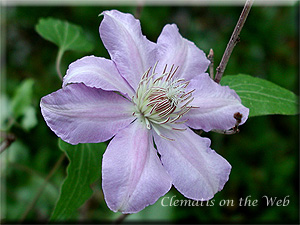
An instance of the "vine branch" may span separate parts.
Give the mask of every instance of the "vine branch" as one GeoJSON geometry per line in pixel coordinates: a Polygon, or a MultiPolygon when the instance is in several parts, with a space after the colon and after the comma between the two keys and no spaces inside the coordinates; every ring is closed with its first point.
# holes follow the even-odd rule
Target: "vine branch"
{"type": "Polygon", "coordinates": [[[6,150],[16,139],[15,135],[11,133],[2,132],[1,130],[1,139],[3,139],[2,143],[1,141],[0,150],[0,154],[6,150]]]}
{"type": "Polygon", "coordinates": [[[221,80],[222,76],[224,72],[229,59],[234,47],[239,41],[240,40],[239,35],[243,27],[251,8],[254,0],[247,0],[245,4],[239,19],[235,27],[231,37],[228,43],[220,63],[216,70],[217,71],[214,79],[216,83],[219,83],[221,80]]]}
{"type": "Polygon", "coordinates": [[[23,223],[23,222],[29,213],[34,207],[36,203],[41,195],[45,188],[48,183],[49,180],[54,174],[60,166],[63,161],[65,158],[65,154],[63,153],[58,160],[45,179],[43,183],[37,193],[35,197],[31,203],[23,214],[19,222],[19,223],[23,223]]]}

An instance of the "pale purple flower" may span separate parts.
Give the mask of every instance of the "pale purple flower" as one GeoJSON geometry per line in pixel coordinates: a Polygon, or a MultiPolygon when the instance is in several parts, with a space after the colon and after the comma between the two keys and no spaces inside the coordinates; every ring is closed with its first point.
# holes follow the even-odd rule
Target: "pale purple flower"
{"type": "Polygon", "coordinates": [[[248,116],[249,110],[243,106],[237,94],[227,86],[221,86],[213,81],[206,72],[209,62],[204,53],[192,43],[181,36],[175,24],[165,26],[156,43],[149,41],[141,32],[140,22],[131,15],[112,10],[103,12],[104,18],[100,26],[100,36],[112,60],[93,56],[84,57],[71,64],[64,79],[62,89],[43,97],[41,101],[41,110],[47,125],[63,140],[71,144],[104,142],[112,138],[103,156],[102,169],[102,183],[105,199],[110,210],[126,213],[135,213],[152,204],[169,191],[172,185],[186,197],[195,200],[210,200],[216,192],[220,191],[228,180],[231,167],[227,161],[210,148],[210,140],[194,133],[190,128],[201,129],[207,132],[213,129],[227,130],[235,126],[234,113],[242,113],[241,125],[245,122],[248,116]]]}

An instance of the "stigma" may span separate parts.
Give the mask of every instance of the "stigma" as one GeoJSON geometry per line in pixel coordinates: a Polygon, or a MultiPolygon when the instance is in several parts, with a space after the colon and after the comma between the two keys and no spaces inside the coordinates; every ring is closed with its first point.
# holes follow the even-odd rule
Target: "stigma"
{"type": "Polygon", "coordinates": [[[179,67],[174,68],[173,64],[169,70],[167,70],[167,64],[161,74],[155,73],[157,62],[153,68],[150,67],[142,76],[135,95],[133,96],[132,101],[135,106],[133,114],[135,116],[146,125],[147,129],[154,129],[161,137],[161,135],[158,129],[159,126],[169,129],[176,130],[186,130],[184,129],[176,128],[176,124],[187,122],[181,118],[193,107],[188,105],[193,101],[192,93],[194,90],[187,91],[186,89],[190,81],[186,81],[182,78],[175,78],[175,75],[179,67]],[[151,69],[152,69],[152,73],[150,73],[151,69]]]}

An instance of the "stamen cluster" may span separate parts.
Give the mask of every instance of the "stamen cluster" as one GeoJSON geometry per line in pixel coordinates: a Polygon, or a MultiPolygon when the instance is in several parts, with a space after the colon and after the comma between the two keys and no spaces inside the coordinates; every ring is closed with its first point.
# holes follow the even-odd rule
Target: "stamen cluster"
{"type": "Polygon", "coordinates": [[[179,130],[183,130],[172,126],[175,124],[179,124],[187,121],[180,121],[183,115],[187,113],[192,107],[188,106],[193,100],[192,94],[193,90],[186,92],[186,88],[190,82],[181,78],[179,79],[174,79],[174,76],[178,68],[177,66],[173,72],[174,64],[168,72],[166,72],[168,66],[166,65],[161,75],[155,74],[156,63],[150,76],[151,67],[144,73],[142,77],[135,95],[132,100],[135,105],[135,112],[132,114],[145,122],[147,129],[153,128],[160,136],[157,126],[162,126],[168,129],[179,130]]]}

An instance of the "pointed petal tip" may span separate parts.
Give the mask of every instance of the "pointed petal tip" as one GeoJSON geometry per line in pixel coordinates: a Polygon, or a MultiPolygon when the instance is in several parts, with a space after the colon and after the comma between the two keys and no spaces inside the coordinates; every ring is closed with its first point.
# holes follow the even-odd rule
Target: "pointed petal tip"
{"type": "Polygon", "coordinates": [[[116,10],[109,11],[103,11],[104,17],[99,27],[99,31],[101,39],[111,58],[114,62],[120,74],[124,77],[134,90],[136,90],[141,77],[148,68],[154,65],[156,60],[154,52],[156,47],[156,44],[148,40],[142,33],[140,21],[131,14],[127,13],[123,13],[116,10]]]}
{"type": "Polygon", "coordinates": [[[210,62],[207,58],[205,53],[195,45],[195,43],[186,39],[187,38],[182,37],[176,24],[166,24],[157,40],[158,50],[158,58],[162,64],[158,67],[158,71],[162,70],[165,64],[179,66],[179,68],[177,72],[177,76],[190,80],[197,75],[205,72],[209,66],[210,62]]]}
{"type": "Polygon", "coordinates": [[[209,147],[210,143],[209,139],[200,137],[188,128],[186,131],[178,133],[179,132],[171,132],[167,130],[163,130],[164,135],[167,135],[175,139],[175,142],[167,141],[154,134],[154,139],[161,156],[162,162],[167,171],[173,179],[173,184],[178,191],[182,193],[186,197],[195,200],[199,200],[203,199],[208,200],[214,197],[217,192],[223,189],[224,185],[228,181],[231,167],[227,160],[222,157],[209,147]]]}
{"type": "Polygon", "coordinates": [[[189,120],[185,123],[190,127],[197,129],[203,129],[206,133],[213,129],[226,130],[230,129],[234,127],[236,123],[236,119],[234,118],[234,114],[238,112],[243,115],[240,125],[242,125],[247,120],[249,113],[249,109],[242,105],[240,98],[235,91],[227,86],[222,86],[216,83],[211,79],[207,73],[204,73],[192,79],[189,88],[194,89],[193,95],[194,99],[192,103],[193,109],[189,111],[189,113],[185,115],[185,118],[189,120]]]}
{"type": "Polygon", "coordinates": [[[158,199],[169,191],[172,185],[172,181],[169,175],[165,170],[162,165],[153,146],[153,142],[151,138],[151,134],[142,126],[138,122],[134,122],[126,128],[118,133],[112,140],[103,156],[102,171],[102,186],[105,200],[109,208],[114,212],[118,211],[127,214],[135,213],[141,211],[146,207],[155,203],[158,199]]]}
{"type": "Polygon", "coordinates": [[[40,102],[41,112],[47,124],[54,133],[63,140],[71,144],[86,143],[97,143],[105,141],[109,139],[117,133],[121,129],[127,126],[133,119],[130,112],[131,102],[113,92],[104,91],[100,89],[87,87],[83,84],[70,84],[64,88],[43,97],[40,102]],[[110,112],[107,112],[107,108],[109,108],[110,112]]]}
{"type": "Polygon", "coordinates": [[[121,93],[125,96],[134,96],[134,91],[130,86],[119,73],[113,61],[105,58],[99,57],[93,55],[89,55],[91,56],[86,56],[76,60],[70,64],[66,73],[63,79],[63,87],[66,87],[67,84],[74,83],[84,83],[86,86],[91,87],[100,88],[107,91],[117,91],[121,93]]]}

